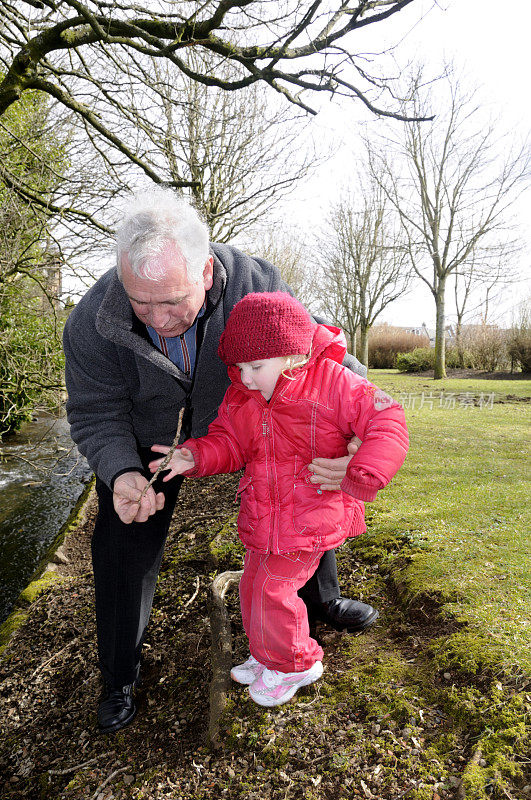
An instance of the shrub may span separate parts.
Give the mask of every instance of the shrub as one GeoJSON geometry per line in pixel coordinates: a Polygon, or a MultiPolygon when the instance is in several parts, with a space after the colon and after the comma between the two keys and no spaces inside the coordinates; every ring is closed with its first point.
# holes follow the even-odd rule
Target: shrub
{"type": "Polygon", "coordinates": [[[420,347],[425,347],[430,343],[427,336],[407,332],[402,329],[384,324],[375,327],[370,331],[368,358],[370,368],[383,369],[395,368],[396,357],[400,353],[406,353],[420,347]]]}
{"type": "Polygon", "coordinates": [[[519,322],[514,324],[508,335],[507,347],[511,362],[517,365],[524,372],[531,372],[531,314],[525,309],[521,315],[519,322]]]}
{"type": "Polygon", "coordinates": [[[482,325],[468,326],[464,329],[462,336],[463,345],[468,353],[470,360],[470,366],[474,369],[490,372],[508,367],[507,346],[507,335],[505,331],[494,325],[480,324],[482,325]]]}
{"type": "Polygon", "coordinates": [[[471,353],[466,349],[463,353],[463,364],[461,361],[458,349],[454,346],[447,346],[445,352],[445,364],[447,368],[452,369],[461,369],[459,368],[471,369],[473,366],[471,353]]]}
{"type": "Polygon", "coordinates": [[[418,372],[430,370],[434,368],[435,352],[433,348],[417,348],[411,352],[398,354],[396,358],[396,366],[399,371],[404,372],[418,372]]]}

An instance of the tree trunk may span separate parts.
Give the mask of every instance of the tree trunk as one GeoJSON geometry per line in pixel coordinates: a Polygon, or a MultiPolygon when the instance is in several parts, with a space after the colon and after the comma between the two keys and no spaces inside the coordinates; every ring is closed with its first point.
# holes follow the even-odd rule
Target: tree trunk
{"type": "Polygon", "coordinates": [[[445,362],[445,287],[446,279],[439,279],[437,290],[435,294],[436,314],[435,362],[434,367],[434,379],[441,379],[446,377],[445,362]]]}
{"type": "Polygon", "coordinates": [[[456,346],[458,357],[458,361],[459,365],[462,369],[465,368],[464,351],[463,341],[462,336],[462,318],[458,315],[456,326],[456,346]]]}
{"type": "Polygon", "coordinates": [[[368,352],[369,336],[370,326],[360,323],[360,353],[358,357],[361,363],[368,367],[368,352]]]}
{"type": "Polygon", "coordinates": [[[349,340],[351,354],[355,357],[357,357],[357,326],[354,327],[347,331],[349,340]]]}

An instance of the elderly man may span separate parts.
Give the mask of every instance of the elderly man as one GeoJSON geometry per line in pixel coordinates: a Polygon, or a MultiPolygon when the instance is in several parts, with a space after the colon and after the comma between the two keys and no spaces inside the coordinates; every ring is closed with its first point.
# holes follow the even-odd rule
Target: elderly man
{"type": "MultiPolygon", "coordinates": [[[[154,442],[172,444],[181,407],[186,408],[182,436],[203,436],[215,416],[228,384],[227,370],[217,355],[218,342],[231,309],[247,292],[289,290],[276,268],[262,259],[252,258],[228,245],[209,244],[208,230],[192,207],[170,191],[157,189],[139,196],[117,232],[117,266],[101,277],[70,314],[64,336],[68,398],[67,409],[72,436],[95,473],[99,507],[92,543],[95,585],[99,662],[106,689],[98,711],[99,728],[106,732],[117,731],[132,721],[136,711],[133,690],[139,676],[141,652],[168,529],[182,479],[157,483],[140,497],[148,481],[147,465],[153,457],[150,448],[154,442]]],[[[337,629],[363,630],[379,615],[370,605],[340,597],[334,551],[324,555],[317,573],[301,592],[312,617],[323,619],[337,629]]],[[[316,458],[311,467],[323,489],[339,488],[349,457],[333,461],[316,458]]],[[[348,366],[364,375],[365,368],[349,356],[348,366]]],[[[358,448],[355,441],[348,446],[351,454],[358,448]]]]}

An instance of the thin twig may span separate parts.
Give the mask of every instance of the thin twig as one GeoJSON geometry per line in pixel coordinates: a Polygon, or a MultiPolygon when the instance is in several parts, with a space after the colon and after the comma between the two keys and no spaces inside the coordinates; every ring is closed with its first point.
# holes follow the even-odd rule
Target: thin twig
{"type": "Polygon", "coordinates": [[[129,770],[131,768],[127,766],[116,770],[109,775],[98,787],[95,792],[92,796],[91,800],[96,800],[101,790],[116,777],[116,776],[129,770]]]}
{"type": "Polygon", "coordinates": [[[394,800],[399,800],[404,797],[412,791],[412,788],[408,788],[410,789],[407,789],[397,796],[394,800]]]}
{"type": "MultiPolygon", "coordinates": [[[[105,752],[99,755],[98,758],[102,758],[114,755],[116,751],[114,750],[112,751],[105,752]]],[[[61,755],[61,756],[55,759],[50,762],[50,766],[56,764],[64,759],[64,755],[61,755]]],[[[48,772],[51,770],[47,770],[48,772]]]]}
{"type": "Polygon", "coordinates": [[[139,504],[149,489],[153,484],[159,475],[168,465],[172,457],[179,442],[183,418],[185,410],[183,406],[180,411],[178,421],[177,431],[173,442],[168,452],[161,462],[158,468],[142,491],[142,492],[138,501],[139,504]]]}
{"type": "Polygon", "coordinates": [[[95,675],[88,675],[90,676],[81,683],[83,684],[78,684],[78,685],[70,695],[70,703],[72,700],[72,698],[76,696],[83,688],[94,676],[95,675]]]}
{"type": "Polygon", "coordinates": [[[188,607],[193,601],[197,596],[199,591],[200,585],[200,580],[198,575],[196,578],[196,587],[194,592],[187,602],[184,604],[184,608],[188,607]]]}
{"type": "Polygon", "coordinates": [[[196,581],[195,591],[189,599],[184,605],[182,610],[179,614],[174,621],[174,625],[178,622],[184,617],[185,613],[185,609],[194,601],[197,596],[199,592],[200,586],[200,580],[198,575],[196,581]]]}
{"type": "Polygon", "coordinates": [[[72,640],[60,650],[53,655],[45,662],[38,667],[33,673],[30,678],[30,682],[43,670],[53,661],[61,655],[68,649],[79,642],[79,638],[77,637],[72,640]]]}
{"type": "Polygon", "coordinates": [[[224,512],[220,512],[215,514],[202,514],[192,517],[188,519],[174,531],[175,535],[183,533],[189,530],[195,526],[207,522],[218,519],[224,518],[224,512]]]}
{"type": "Polygon", "coordinates": [[[109,751],[93,758],[89,760],[73,766],[63,770],[53,770],[51,769],[47,770],[49,775],[55,775],[62,776],[74,772],[78,770],[86,767],[94,763],[100,759],[114,754],[115,751],[109,751]]]}

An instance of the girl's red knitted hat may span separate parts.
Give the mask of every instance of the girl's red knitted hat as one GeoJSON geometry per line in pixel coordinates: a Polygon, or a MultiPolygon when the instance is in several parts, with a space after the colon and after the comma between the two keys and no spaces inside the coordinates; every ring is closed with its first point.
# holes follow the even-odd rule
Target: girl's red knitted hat
{"type": "Polygon", "coordinates": [[[220,339],[218,354],[222,361],[229,366],[239,363],[290,355],[309,353],[316,325],[300,302],[287,293],[276,292],[272,293],[252,293],[245,296],[234,306],[220,339]]]}

